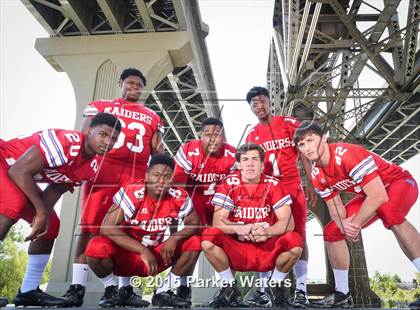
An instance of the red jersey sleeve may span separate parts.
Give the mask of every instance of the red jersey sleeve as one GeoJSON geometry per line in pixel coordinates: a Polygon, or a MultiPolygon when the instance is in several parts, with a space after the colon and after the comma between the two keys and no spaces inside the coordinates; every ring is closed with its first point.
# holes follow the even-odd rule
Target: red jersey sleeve
{"type": "Polygon", "coordinates": [[[183,169],[183,170],[186,175],[190,175],[190,174],[192,170],[193,166],[192,162],[189,157],[187,157],[189,147],[189,143],[182,145],[178,150],[174,158],[177,165],[178,166],[183,169]]]}
{"type": "Polygon", "coordinates": [[[128,220],[134,217],[137,211],[138,207],[145,196],[145,188],[144,184],[140,183],[132,183],[120,188],[113,198],[113,201],[115,205],[123,210],[124,214],[125,220],[128,220]]]}
{"type": "Polygon", "coordinates": [[[83,112],[83,116],[86,117],[93,117],[100,112],[100,110],[98,104],[100,104],[96,101],[95,101],[88,104],[83,112]]]}
{"type": "Polygon", "coordinates": [[[301,124],[296,118],[288,116],[289,117],[284,117],[284,121],[287,125],[290,135],[290,137],[293,144],[294,142],[293,138],[296,130],[300,125],[301,124]]]}
{"type": "Polygon", "coordinates": [[[371,153],[361,146],[349,144],[344,144],[336,147],[335,155],[337,164],[341,161],[340,165],[350,177],[357,185],[364,186],[374,178],[380,175],[378,173],[378,168],[375,162],[374,158],[371,153]],[[341,152],[343,154],[339,160],[341,152]]]}
{"type": "Polygon", "coordinates": [[[53,168],[59,167],[67,164],[74,158],[78,156],[82,148],[83,141],[83,137],[81,132],[77,131],[54,129],[49,129],[43,131],[39,133],[40,138],[39,143],[39,149],[44,158],[44,161],[48,167],[53,168]]]}
{"type": "Polygon", "coordinates": [[[229,211],[233,211],[233,210],[235,206],[234,202],[231,196],[232,187],[231,185],[235,184],[239,185],[240,181],[238,177],[234,176],[228,176],[224,181],[224,182],[217,186],[215,193],[211,201],[211,204],[216,207],[221,207],[226,209],[229,211]]]}
{"type": "Polygon", "coordinates": [[[320,176],[320,171],[318,167],[314,166],[313,165],[311,176],[311,182],[314,187],[315,191],[323,200],[327,201],[333,198],[339,194],[339,192],[333,188],[331,187],[326,187],[321,185],[320,178],[322,178],[322,176],[320,176]]]}
{"type": "Polygon", "coordinates": [[[188,216],[191,212],[193,208],[192,200],[191,200],[186,191],[180,188],[172,187],[174,188],[170,188],[168,194],[175,199],[175,205],[177,209],[176,211],[177,213],[176,217],[180,220],[184,220],[186,216],[188,216]]]}
{"type": "Polygon", "coordinates": [[[285,191],[281,186],[279,181],[276,179],[271,177],[267,177],[264,181],[264,182],[268,183],[270,187],[269,186],[270,199],[269,203],[274,211],[286,205],[287,205],[291,206],[292,202],[291,196],[287,193],[285,191]]]}

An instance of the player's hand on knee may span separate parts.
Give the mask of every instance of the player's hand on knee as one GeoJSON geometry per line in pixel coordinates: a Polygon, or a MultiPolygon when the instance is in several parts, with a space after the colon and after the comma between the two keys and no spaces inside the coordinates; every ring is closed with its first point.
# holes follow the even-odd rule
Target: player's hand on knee
{"type": "Polygon", "coordinates": [[[39,239],[46,235],[48,231],[49,225],[49,214],[36,214],[33,219],[31,226],[32,230],[30,234],[25,238],[25,241],[30,241],[39,239]]]}
{"type": "Polygon", "coordinates": [[[177,244],[175,239],[170,237],[164,242],[161,250],[161,254],[165,265],[170,265],[171,263],[172,258],[174,254],[176,247],[177,244]]]}
{"type": "Polygon", "coordinates": [[[158,267],[157,260],[153,253],[148,249],[146,247],[140,255],[142,259],[146,265],[148,269],[148,275],[155,275],[157,272],[158,267]]]}

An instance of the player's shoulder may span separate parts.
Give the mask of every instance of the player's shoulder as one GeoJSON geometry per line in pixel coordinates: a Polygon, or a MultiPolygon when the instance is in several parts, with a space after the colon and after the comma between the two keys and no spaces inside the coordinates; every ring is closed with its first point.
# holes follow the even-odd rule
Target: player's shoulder
{"type": "Polygon", "coordinates": [[[98,99],[100,100],[95,100],[89,103],[88,106],[93,106],[97,107],[106,106],[112,105],[119,104],[119,103],[118,99],[98,99]]]}
{"type": "Polygon", "coordinates": [[[54,128],[50,128],[38,132],[39,135],[44,139],[50,140],[50,139],[54,141],[57,140],[62,143],[64,142],[73,143],[77,143],[82,142],[84,136],[82,132],[78,130],[66,129],[54,128]]]}
{"type": "Polygon", "coordinates": [[[145,182],[143,179],[140,179],[135,181],[122,184],[121,188],[128,194],[130,194],[139,200],[144,199],[146,191],[145,182]]]}
{"type": "Polygon", "coordinates": [[[261,183],[270,183],[275,185],[276,186],[280,184],[280,180],[277,178],[269,175],[263,174],[262,173],[261,179],[261,183]]]}
{"type": "Polygon", "coordinates": [[[152,109],[144,105],[142,105],[143,113],[147,114],[148,115],[154,119],[160,122],[161,120],[160,116],[152,109]]]}
{"type": "Polygon", "coordinates": [[[237,151],[235,147],[225,142],[223,142],[222,148],[225,157],[233,157],[234,159],[235,155],[236,151],[237,151]]]}
{"type": "Polygon", "coordinates": [[[184,188],[177,186],[174,185],[170,187],[168,191],[168,196],[170,199],[180,203],[182,203],[189,199],[189,196],[187,192],[184,188]]]}

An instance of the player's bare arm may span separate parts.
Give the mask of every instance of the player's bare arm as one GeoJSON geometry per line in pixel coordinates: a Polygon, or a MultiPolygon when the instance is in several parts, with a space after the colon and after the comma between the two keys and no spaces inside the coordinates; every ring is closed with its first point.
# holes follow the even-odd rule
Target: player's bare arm
{"type": "Polygon", "coordinates": [[[48,220],[53,206],[48,209],[42,198],[41,191],[32,177],[37,174],[46,167],[43,157],[37,146],[32,146],[10,167],[8,174],[10,178],[22,191],[27,197],[35,209],[36,213],[32,225],[32,231],[28,237],[24,240],[32,240],[45,234],[48,229],[48,220]]]}
{"type": "Polygon", "coordinates": [[[213,226],[216,227],[222,231],[227,234],[237,234],[240,240],[252,241],[255,238],[251,234],[252,224],[242,224],[231,222],[228,218],[230,213],[227,209],[220,207],[215,206],[214,213],[213,222],[213,226]]]}
{"type": "Polygon", "coordinates": [[[164,242],[161,250],[161,254],[165,263],[166,264],[170,264],[176,248],[177,243],[182,240],[184,240],[190,237],[195,234],[198,234],[200,229],[199,230],[200,224],[200,220],[194,209],[185,217],[184,223],[184,227],[182,230],[172,233],[171,231],[171,236],[164,242]]]}
{"type": "Polygon", "coordinates": [[[371,218],[374,217],[378,208],[385,203],[388,202],[388,196],[383,183],[380,177],[376,176],[364,186],[362,188],[365,194],[366,194],[366,198],[363,203],[359,211],[355,216],[353,220],[354,223],[361,227],[368,223],[371,218]]]}
{"type": "Polygon", "coordinates": [[[302,163],[307,179],[306,195],[309,199],[309,201],[312,207],[316,206],[317,199],[317,195],[313,186],[311,182],[310,183],[312,168],[312,162],[300,153],[300,156],[302,163]]]}
{"type": "Polygon", "coordinates": [[[120,208],[114,205],[109,209],[109,210],[104,219],[101,226],[101,234],[106,236],[119,246],[130,251],[139,253],[146,264],[148,268],[149,275],[155,275],[157,270],[157,261],[155,257],[147,247],[143,246],[140,242],[129,236],[121,229],[119,225],[124,221],[124,211],[120,208]]]}
{"type": "Polygon", "coordinates": [[[150,142],[151,148],[151,154],[153,155],[159,153],[164,153],[164,146],[163,146],[161,133],[158,131],[156,131],[153,135],[150,142]]]}

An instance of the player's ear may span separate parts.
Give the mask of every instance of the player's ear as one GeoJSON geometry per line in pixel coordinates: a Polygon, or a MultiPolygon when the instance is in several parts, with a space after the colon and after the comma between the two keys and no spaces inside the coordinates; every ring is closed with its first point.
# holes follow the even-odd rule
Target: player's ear
{"type": "Polygon", "coordinates": [[[93,130],[94,129],[90,126],[88,126],[86,130],[86,133],[89,135],[91,135],[93,130]]]}
{"type": "Polygon", "coordinates": [[[118,84],[121,89],[123,82],[123,81],[121,78],[118,83],[118,84]]]}
{"type": "Polygon", "coordinates": [[[323,144],[324,143],[327,143],[327,138],[328,140],[327,135],[323,135],[321,140],[323,144]]]}

